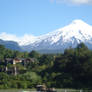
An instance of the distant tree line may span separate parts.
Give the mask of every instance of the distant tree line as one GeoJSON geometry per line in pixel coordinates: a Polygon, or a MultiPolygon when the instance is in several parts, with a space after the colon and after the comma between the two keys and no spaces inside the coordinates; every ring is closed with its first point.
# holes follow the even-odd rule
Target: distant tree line
{"type": "MultiPolygon", "coordinates": [[[[27,52],[23,52],[15,51],[8,49],[7,49],[2,45],[0,45],[0,89],[15,88],[25,88],[23,89],[30,88],[34,88],[39,84],[44,84],[48,87],[65,88],[71,88],[82,89],[80,88],[87,89],[92,89],[92,51],[87,48],[88,47],[83,44],[84,43],[80,43],[76,48],[70,48],[65,50],[64,53],[58,54],[41,54],[35,51],[27,52]],[[18,68],[19,72],[16,76],[12,74],[10,74],[4,71],[6,64],[5,59],[8,58],[17,58],[15,57],[20,58],[34,58],[37,60],[34,62],[29,62],[25,65],[24,65],[21,63],[16,64],[17,68],[18,68]]],[[[9,67],[11,67],[11,70],[13,66],[14,65],[10,64],[6,66],[9,67]]]]}

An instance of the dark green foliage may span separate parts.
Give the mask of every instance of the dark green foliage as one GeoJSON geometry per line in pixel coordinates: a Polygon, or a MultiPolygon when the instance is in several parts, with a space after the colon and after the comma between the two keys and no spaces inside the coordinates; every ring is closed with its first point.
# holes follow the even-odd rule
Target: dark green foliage
{"type": "Polygon", "coordinates": [[[0,61],[3,61],[5,53],[5,47],[2,45],[0,45],[0,61]]]}
{"type": "Polygon", "coordinates": [[[92,51],[87,48],[83,43],[81,43],[75,48],[70,48],[65,50],[64,53],[60,54],[44,54],[42,55],[35,51],[33,51],[29,53],[25,52],[13,51],[5,48],[4,46],[0,45],[0,89],[11,88],[22,88],[26,89],[27,88],[31,88],[36,87],[37,84],[43,84],[45,83],[47,87],[67,88],[76,88],[78,89],[83,88],[92,89],[92,51]],[[8,63],[10,64],[6,64],[5,59],[6,58],[17,58],[15,57],[22,58],[33,58],[34,60],[34,62],[18,63],[15,65],[8,63]],[[15,66],[16,66],[18,73],[16,76],[13,74],[13,70],[15,66]],[[10,70],[11,71],[12,69],[12,74],[8,72],[5,71],[6,65],[10,70]]]}
{"type": "Polygon", "coordinates": [[[37,52],[33,50],[34,51],[32,51],[29,53],[29,57],[34,58],[39,58],[40,54],[37,52]]]}
{"type": "Polygon", "coordinates": [[[55,60],[54,59],[53,55],[42,55],[40,58],[39,63],[40,61],[40,65],[48,65],[52,63],[50,62],[55,60]]]}
{"type": "Polygon", "coordinates": [[[53,66],[55,72],[58,73],[62,73],[58,76],[56,76],[56,80],[58,80],[57,83],[58,86],[61,87],[60,85],[61,85],[60,83],[64,84],[63,85],[63,87],[79,88],[90,88],[92,84],[92,78],[91,80],[92,74],[92,51],[88,50],[88,48],[82,43],[81,45],[80,43],[76,49],[73,49],[65,50],[64,55],[63,55],[60,57],[56,58],[55,62],[54,67],[53,66]]]}

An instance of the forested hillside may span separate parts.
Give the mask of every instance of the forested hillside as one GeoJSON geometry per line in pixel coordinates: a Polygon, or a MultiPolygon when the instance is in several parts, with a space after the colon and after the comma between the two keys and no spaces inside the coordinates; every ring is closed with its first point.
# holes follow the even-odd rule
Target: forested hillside
{"type": "Polygon", "coordinates": [[[83,43],[81,43],[75,48],[70,48],[65,50],[64,53],[60,54],[41,54],[35,51],[31,51],[30,53],[27,52],[23,52],[15,51],[7,49],[2,45],[0,45],[0,87],[1,89],[6,88],[34,88],[39,84],[43,84],[47,85],[47,87],[65,88],[78,88],[76,89],[84,88],[91,89],[92,87],[92,51],[87,48],[83,43]],[[31,61],[24,63],[26,62],[19,62],[15,64],[10,63],[6,63],[6,60],[7,58],[10,59],[18,58],[23,59],[30,59],[30,58],[34,60],[32,63],[31,61]],[[13,70],[15,66],[16,68],[17,74],[15,75],[13,70]],[[8,73],[7,71],[8,69],[8,73]]]}

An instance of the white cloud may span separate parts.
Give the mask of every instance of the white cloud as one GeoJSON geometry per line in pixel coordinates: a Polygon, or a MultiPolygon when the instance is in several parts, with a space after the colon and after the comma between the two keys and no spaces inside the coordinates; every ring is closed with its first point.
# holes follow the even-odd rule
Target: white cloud
{"type": "Polygon", "coordinates": [[[18,41],[18,37],[15,36],[17,35],[8,34],[4,32],[0,34],[0,39],[7,40],[11,40],[18,41]]]}
{"type": "Polygon", "coordinates": [[[78,4],[92,4],[92,0],[68,0],[71,2],[69,3],[78,4]]]}
{"type": "Polygon", "coordinates": [[[32,35],[25,34],[24,36],[20,37],[17,36],[12,34],[9,34],[5,32],[4,32],[0,34],[0,39],[10,41],[15,41],[19,43],[19,45],[23,45],[26,44],[26,45],[30,43],[33,43],[36,39],[36,37],[32,35]]]}
{"type": "Polygon", "coordinates": [[[84,4],[92,4],[92,0],[51,0],[49,0],[54,2],[55,1],[58,3],[62,3],[71,4],[79,5],[84,4]]]}

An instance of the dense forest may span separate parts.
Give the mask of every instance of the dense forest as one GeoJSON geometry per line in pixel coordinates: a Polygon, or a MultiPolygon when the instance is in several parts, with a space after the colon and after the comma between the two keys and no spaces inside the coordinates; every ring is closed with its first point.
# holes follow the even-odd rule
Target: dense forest
{"type": "Polygon", "coordinates": [[[34,88],[39,84],[44,84],[48,87],[63,88],[74,88],[79,89],[81,88],[92,89],[92,51],[87,48],[83,43],[82,43],[75,48],[70,48],[65,50],[64,53],[58,54],[41,54],[35,51],[27,52],[23,52],[15,51],[8,49],[7,49],[2,45],[0,45],[0,89],[15,88],[25,88],[23,89],[30,88],[34,88]],[[6,65],[6,58],[34,58],[34,62],[28,62],[25,64],[24,64],[20,62],[15,65],[14,65],[10,63],[6,65]],[[16,65],[18,73],[15,75],[12,73],[7,72],[5,71],[5,67],[12,70],[16,65]]]}

